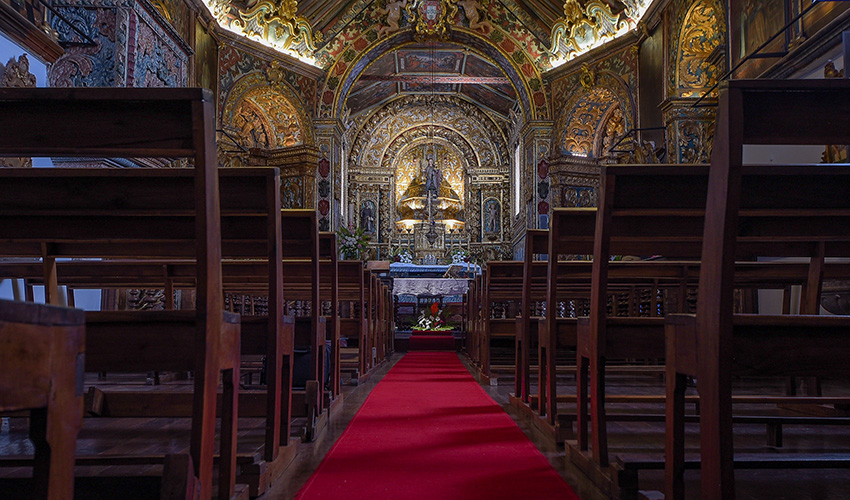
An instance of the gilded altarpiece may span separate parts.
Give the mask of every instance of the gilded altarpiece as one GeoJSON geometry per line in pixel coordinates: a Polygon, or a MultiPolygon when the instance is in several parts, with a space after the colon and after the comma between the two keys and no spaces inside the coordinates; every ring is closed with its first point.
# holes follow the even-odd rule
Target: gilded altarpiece
{"type": "Polygon", "coordinates": [[[581,64],[569,63],[557,71],[551,84],[556,115],[552,135],[552,146],[546,161],[537,165],[539,177],[545,169],[549,171],[551,205],[559,207],[587,207],[596,205],[597,200],[599,164],[619,161],[618,154],[613,149],[634,148],[635,141],[628,140],[627,132],[639,125],[636,107],[638,54],[632,38],[624,37],[602,53],[599,59],[581,64]],[[625,137],[623,144],[614,148],[625,137]]]}
{"type": "Polygon", "coordinates": [[[434,207],[435,215],[446,221],[446,230],[456,231],[461,228],[473,254],[485,259],[500,258],[504,255],[505,239],[509,237],[507,211],[509,207],[509,164],[504,131],[481,109],[462,100],[447,96],[426,96],[418,95],[399,98],[378,109],[366,118],[359,120],[347,158],[346,220],[351,224],[367,229],[375,228],[370,245],[372,257],[384,258],[404,228],[427,219],[424,206],[427,163],[430,159],[439,171],[443,182],[439,189],[439,207],[434,207]],[[400,208],[399,201],[405,197],[421,201],[400,208]]]}
{"type": "Polygon", "coordinates": [[[667,82],[666,88],[667,98],[662,105],[667,141],[668,161],[675,163],[707,163],[710,159],[716,109],[716,89],[709,95],[705,95],[725,70],[726,65],[725,44],[725,11],[720,3],[709,0],[701,0],[691,3],[683,1],[672,2],[665,13],[665,24],[667,44],[666,62],[667,82]]]}

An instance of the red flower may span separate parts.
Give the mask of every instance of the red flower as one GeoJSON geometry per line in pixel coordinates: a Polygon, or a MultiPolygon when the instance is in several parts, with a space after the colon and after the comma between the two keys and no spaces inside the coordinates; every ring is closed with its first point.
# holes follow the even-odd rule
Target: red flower
{"type": "Polygon", "coordinates": [[[438,303],[434,302],[431,307],[432,316],[433,315],[437,316],[439,309],[438,303]]]}

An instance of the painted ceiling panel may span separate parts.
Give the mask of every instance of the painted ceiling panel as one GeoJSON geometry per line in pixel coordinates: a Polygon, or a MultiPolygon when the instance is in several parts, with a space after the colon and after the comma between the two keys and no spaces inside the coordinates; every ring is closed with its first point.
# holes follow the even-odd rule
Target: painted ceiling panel
{"type": "Polygon", "coordinates": [[[461,93],[475,101],[480,103],[493,110],[503,115],[507,115],[514,104],[515,100],[501,95],[494,92],[486,86],[482,85],[462,85],[461,93]]]}
{"type": "Polygon", "coordinates": [[[361,110],[366,109],[396,94],[397,84],[394,82],[371,82],[371,85],[349,96],[347,102],[350,109],[355,113],[361,110]]]}
{"type": "Polygon", "coordinates": [[[470,55],[466,61],[465,74],[475,76],[504,76],[503,72],[496,66],[480,58],[473,55],[470,55]]]}
{"type": "Polygon", "coordinates": [[[461,67],[463,60],[463,52],[458,52],[434,51],[433,53],[423,50],[421,51],[399,51],[399,59],[400,69],[402,72],[417,73],[460,73],[461,67]]]}

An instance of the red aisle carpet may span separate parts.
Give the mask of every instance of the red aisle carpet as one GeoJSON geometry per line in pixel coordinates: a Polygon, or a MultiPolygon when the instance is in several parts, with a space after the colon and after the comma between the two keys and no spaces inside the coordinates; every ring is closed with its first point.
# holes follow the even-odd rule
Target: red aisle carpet
{"type": "Polygon", "coordinates": [[[578,498],[512,420],[482,389],[453,352],[412,352],[405,355],[374,389],[342,435],[296,498],[300,500],[327,499],[354,500],[408,499],[437,500],[540,500],[547,499],[570,500],[578,498]]]}
{"type": "Polygon", "coordinates": [[[455,351],[455,343],[453,335],[449,332],[441,332],[419,331],[414,330],[409,340],[409,351],[455,351]]]}

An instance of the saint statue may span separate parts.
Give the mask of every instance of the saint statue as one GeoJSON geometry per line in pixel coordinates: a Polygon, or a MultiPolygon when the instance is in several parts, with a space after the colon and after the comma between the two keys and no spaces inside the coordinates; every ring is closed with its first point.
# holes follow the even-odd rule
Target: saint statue
{"type": "Polygon", "coordinates": [[[439,196],[439,192],[442,181],[442,175],[439,168],[434,163],[434,159],[433,155],[428,155],[426,162],[425,174],[426,184],[426,192],[434,192],[437,197],[439,196]]]}

